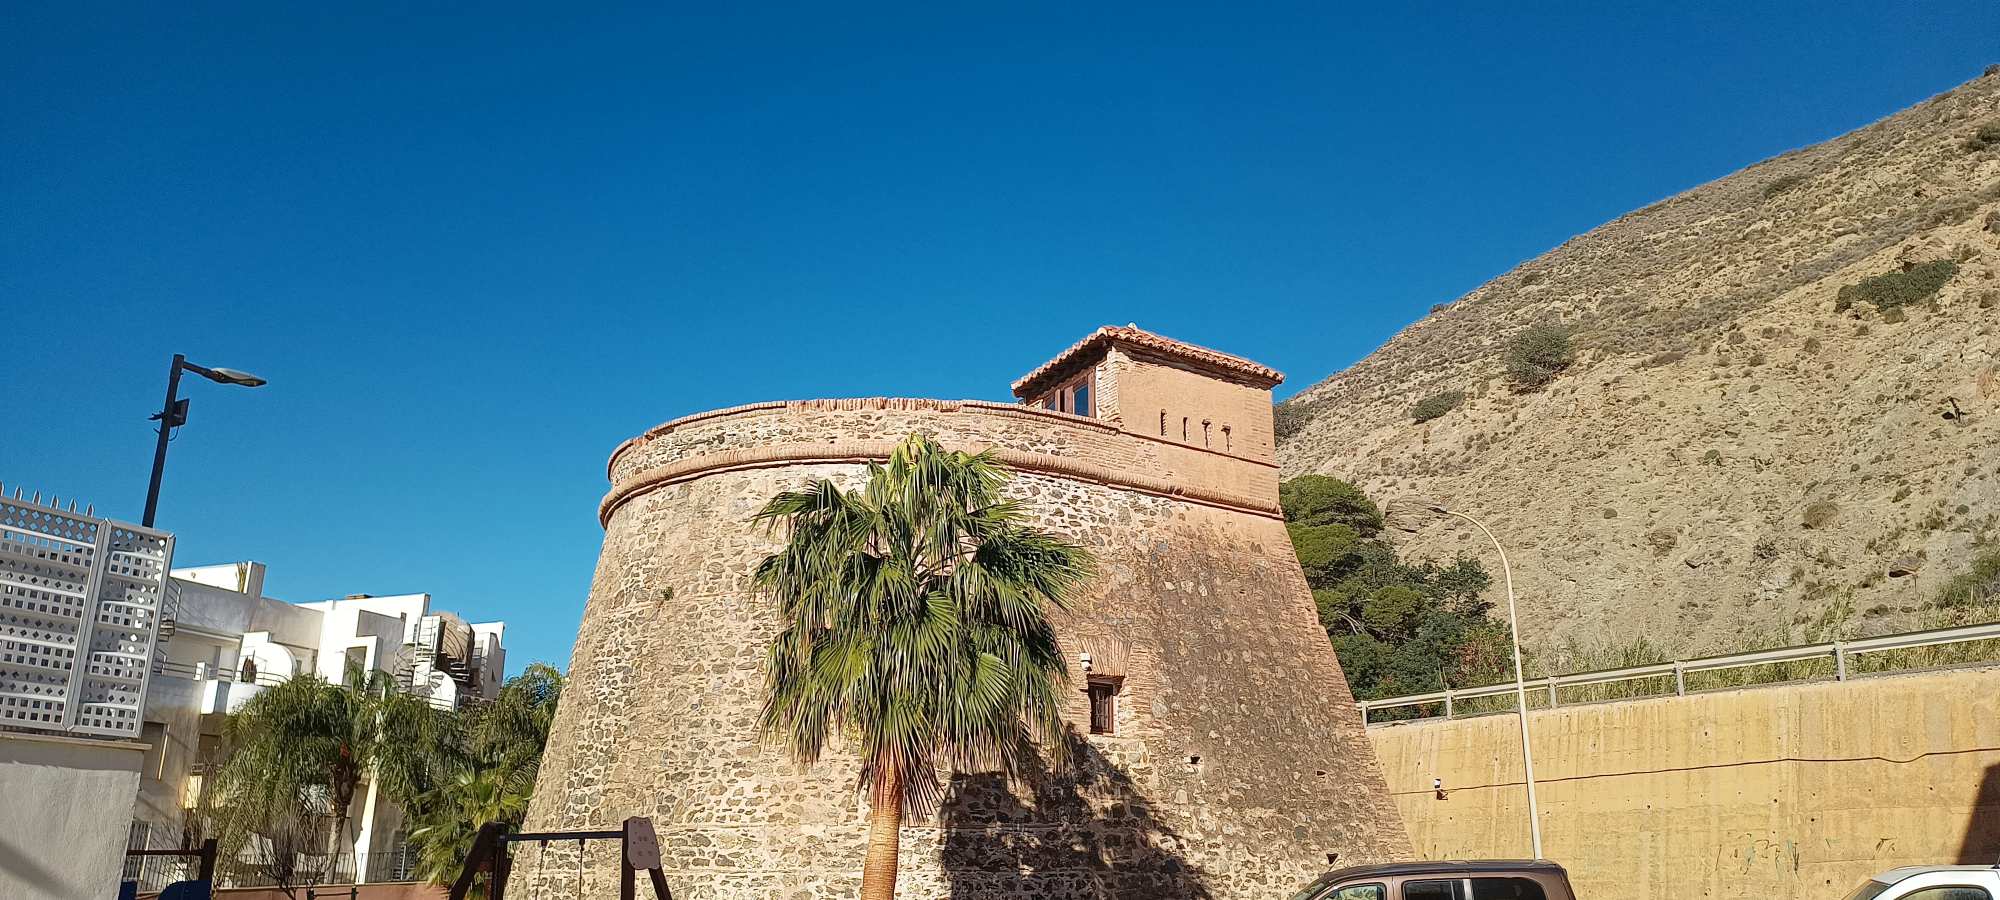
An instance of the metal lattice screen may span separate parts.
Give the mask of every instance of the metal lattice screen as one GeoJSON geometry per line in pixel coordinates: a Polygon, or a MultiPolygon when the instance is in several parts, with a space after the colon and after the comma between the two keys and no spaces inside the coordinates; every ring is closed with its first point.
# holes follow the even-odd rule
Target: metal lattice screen
{"type": "Polygon", "coordinates": [[[0,726],[124,737],[139,736],[144,695],[162,616],[173,547],[171,534],[20,499],[0,496],[0,726]]]}

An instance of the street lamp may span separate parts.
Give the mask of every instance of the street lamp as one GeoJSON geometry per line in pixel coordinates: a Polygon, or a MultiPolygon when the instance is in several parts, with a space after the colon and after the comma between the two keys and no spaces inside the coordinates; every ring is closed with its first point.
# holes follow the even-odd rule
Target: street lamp
{"type": "Polygon", "coordinates": [[[228,368],[209,368],[187,362],[185,355],[177,354],[173,357],[165,399],[161,412],[152,416],[151,420],[160,422],[158,437],[142,524],[150,528],[154,523],[167,450],[172,430],[186,423],[190,402],[177,396],[179,382],[182,371],[189,371],[215,382],[253,388],[265,385],[266,380],[246,372],[228,368]]]}
{"type": "Polygon", "coordinates": [[[1427,500],[1408,498],[1397,498],[1384,507],[1399,503],[1415,506],[1435,514],[1453,517],[1471,524],[1491,541],[1500,559],[1507,598],[1517,704],[1533,854],[1535,859],[1542,859],[1543,853],[1526,704],[1515,595],[1511,577],[1511,567],[1503,547],[1490,529],[1477,519],[1427,500]]]}

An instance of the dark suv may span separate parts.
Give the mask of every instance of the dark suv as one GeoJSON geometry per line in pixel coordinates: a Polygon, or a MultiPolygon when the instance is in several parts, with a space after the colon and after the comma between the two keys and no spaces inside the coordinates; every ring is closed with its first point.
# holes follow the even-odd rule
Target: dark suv
{"type": "Polygon", "coordinates": [[[1327,873],[1293,896],[1290,900],[1575,900],[1564,868],[1546,860],[1480,860],[1397,863],[1350,867],[1327,873]]]}

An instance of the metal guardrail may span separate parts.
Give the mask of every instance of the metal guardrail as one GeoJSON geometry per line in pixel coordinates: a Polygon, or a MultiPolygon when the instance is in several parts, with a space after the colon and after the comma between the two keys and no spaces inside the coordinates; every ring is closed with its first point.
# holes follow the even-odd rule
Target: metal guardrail
{"type": "MultiPolygon", "coordinates": [[[[1670,677],[1674,677],[1674,696],[1687,694],[1687,674],[1832,658],[1835,680],[1849,680],[1849,660],[1857,655],[1896,650],[2000,639],[2000,622],[1904,633],[1862,639],[1805,645],[1753,652],[1527,679],[1522,683],[1527,690],[1546,695],[1549,707],[1559,706],[1558,689],[1670,677]]],[[[1370,712],[1442,704],[1445,718],[1455,717],[1457,701],[1511,695],[1517,690],[1514,681],[1500,684],[1357,702],[1365,722],[1370,712]]]]}
{"type": "Polygon", "coordinates": [[[246,682],[240,672],[232,669],[211,667],[204,663],[189,664],[163,660],[154,664],[154,674],[193,680],[213,680],[234,683],[248,683],[266,687],[274,686],[288,681],[291,677],[267,672],[260,672],[246,682]]]}

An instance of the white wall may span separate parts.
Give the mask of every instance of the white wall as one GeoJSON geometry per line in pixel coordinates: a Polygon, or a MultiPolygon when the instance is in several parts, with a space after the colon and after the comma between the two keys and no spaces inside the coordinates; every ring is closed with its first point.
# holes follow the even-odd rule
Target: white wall
{"type": "Polygon", "coordinates": [[[133,814],[145,744],[0,732],[0,830],[0,898],[44,900],[105,900],[115,897],[122,867],[126,838],[133,814]]]}

